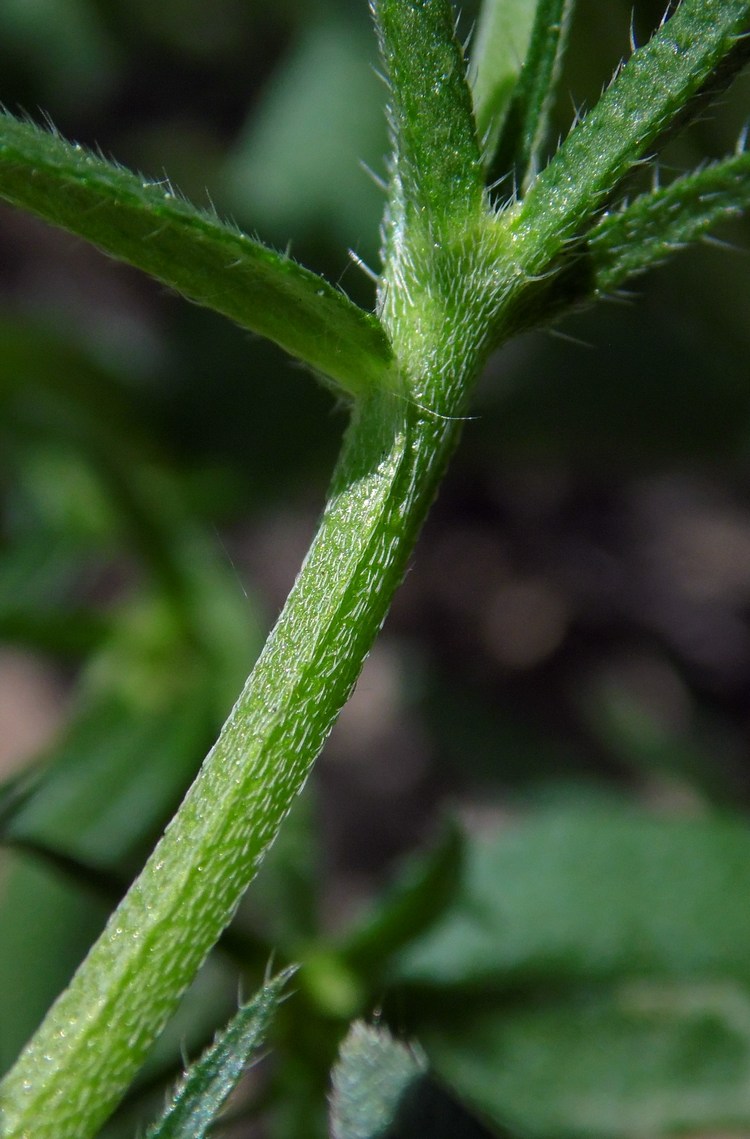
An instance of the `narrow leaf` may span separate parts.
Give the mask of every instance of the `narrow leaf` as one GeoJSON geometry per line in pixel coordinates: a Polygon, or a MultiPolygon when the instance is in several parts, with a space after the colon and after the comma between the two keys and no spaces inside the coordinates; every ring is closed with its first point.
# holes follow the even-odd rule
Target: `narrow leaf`
{"type": "Polygon", "coordinates": [[[743,152],[679,178],[667,186],[636,198],[625,207],[605,215],[592,231],[588,243],[588,250],[592,260],[595,285],[598,290],[606,292],[616,288],[628,278],[664,261],[676,251],[701,237],[725,219],[738,216],[750,208],[750,152],[743,152]]]}
{"type": "Polygon", "coordinates": [[[666,132],[702,106],[702,98],[724,87],[750,54],[750,36],[742,37],[750,21],[750,0],[686,0],[646,45],[635,52],[594,109],[574,128],[557,154],[533,184],[521,208],[509,216],[516,250],[526,272],[540,271],[588,219],[646,151],[661,142],[666,132]]]}
{"type": "Polygon", "coordinates": [[[454,13],[450,0],[375,0],[373,9],[390,86],[389,114],[393,148],[391,224],[427,223],[435,232],[444,222],[457,223],[479,215],[483,194],[483,173],[462,49],[455,35],[454,13]]]}
{"type": "Polygon", "coordinates": [[[354,396],[383,382],[390,360],[390,350],[377,318],[365,313],[322,278],[176,196],[168,183],[150,182],[59,137],[3,112],[0,116],[0,197],[90,241],[106,252],[145,271],[193,301],[220,312],[247,328],[271,339],[292,354],[337,382],[354,396]]]}
{"type": "Polygon", "coordinates": [[[380,901],[369,919],[351,934],[341,950],[352,967],[369,974],[385,965],[389,956],[423,934],[437,921],[453,900],[460,882],[464,847],[463,834],[453,825],[435,849],[417,863],[408,865],[392,888],[380,901]]]}
{"type": "Polygon", "coordinates": [[[499,132],[503,124],[518,78],[527,55],[534,19],[536,0],[485,0],[481,8],[477,30],[471,53],[470,80],[472,84],[478,133],[485,152],[490,157],[494,152],[499,132]]]}
{"type": "Polygon", "coordinates": [[[8,826],[26,801],[32,796],[40,778],[40,772],[38,767],[28,767],[14,774],[0,782],[0,843],[4,840],[8,826]]]}
{"type": "Polygon", "coordinates": [[[249,1003],[243,1006],[200,1059],[187,1070],[163,1116],[148,1129],[146,1139],[204,1139],[245,1070],[260,1048],[282,997],[283,990],[295,969],[288,969],[266,984],[249,1003]]]}
{"type": "Polygon", "coordinates": [[[492,170],[492,180],[511,173],[516,186],[524,192],[537,173],[541,149],[547,136],[549,115],[565,52],[575,0],[539,0],[526,58],[510,104],[492,170]]]}

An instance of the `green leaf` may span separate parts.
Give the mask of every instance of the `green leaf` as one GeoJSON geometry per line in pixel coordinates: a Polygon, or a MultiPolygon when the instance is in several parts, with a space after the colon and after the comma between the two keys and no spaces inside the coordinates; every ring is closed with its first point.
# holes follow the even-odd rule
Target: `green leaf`
{"type": "Polygon", "coordinates": [[[392,1134],[392,1128],[399,1106],[409,1089],[427,1073],[427,1062],[421,1050],[396,1041],[386,1029],[370,1026],[360,1021],[353,1024],[341,1047],[339,1060],[332,1073],[333,1093],[331,1108],[331,1131],[333,1139],[375,1139],[392,1134]]]}
{"type": "Polygon", "coordinates": [[[167,183],[149,182],[70,143],[59,136],[4,113],[0,115],[0,197],[86,239],[108,253],[147,272],[190,299],[230,317],[244,327],[266,336],[355,395],[382,384],[390,366],[390,349],[377,319],[365,313],[320,277],[219,220],[214,214],[199,210],[179,198],[167,183]]]}
{"type": "MultiPolygon", "coordinates": [[[[309,783],[293,805],[276,841],[270,849],[243,903],[243,914],[251,920],[252,929],[288,959],[300,960],[305,949],[320,935],[319,914],[321,887],[324,880],[322,846],[322,832],[314,783],[309,783]]],[[[306,980],[309,972],[305,970],[302,980],[306,980]]]]}
{"type": "Polygon", "coordinates": [[[676,179],[669,185],[640,196],[619,209],[605,215],[592,230],[587,244],[597,290],[605,292],[615,289],[632,276],[662,262],[686,245],[700,238],[723,220],[740,215],[750,208],[750,152],[743,152],[676,179]]]}
{"type": "MultiPolygon", "coordinates": [[[[7,983],[0,997],[0,1022],[3,1026],[1,1059],[6,1067],[33,1030],[101,928],[113,901],[120,897],[132,866],[137,864],[197,768],[212,729],[208,692],[195,676],[185,688],[168,690],[164,674],[140,660],[131,660],[129,670],[121,656],[123,671],[118,675],[125,693],[104,682],[101,689],[91,681],[79,695],[77,714],[47,757],[47,766],[36,765],[33,779],[8,801],[0,838],[15,850],[0,906],[0,964],[7,983]],[[160,691],[160,699],[154,702],[153,691],[160,691]]],[[[176,654],[165,664],[185,676],[185,662],[176,654]]]]}
{"type": "Polygon", "coordinates": [[[0,922],[0,1074],[10,1067],[18,1051],[41,1020],[49,1004],[69,978],[93,938],[100,932],[110,906],[100,896],[85,891],[47,863],[19,852],[3,852],[3,883],[0,922]]]}
{"type": "Polygon", "coordinates": [[[318,19],[308,13],[288,54],[274,72],[259,106],[254,101],[249,118],[229,159],[222,182],[232,215],[279,241],[320,239],[322,233],[334,240],[338,246],[353,246],[366,260],[377,253],[377,231],[383,204],[382,192],[359,166],[362,161],[379,166],[386,148],[382,103],[382,87],[368,62],[374,53],[371,29],[361,18],[365,5],[337,10],[336,18],[318,19]]]}
{"type": "Polygon", "coordinates": [[[332,1073],[331,1139],[489,1139],[489,1133],[469,1113],[429,1076],[425,1057],[420,1047],[397,1042],[386,1028],[355,1021],[341,1046],[339,1059],[332,1073]]]}
{"type": "Polygon", "coordinates": [[[524,193],[538,172],[541,149],[547,138],[549,114],[553,102],[565,52],[575,0],[538,0],[535,19],[519,80],[513,92],[492,168],[492,180],[511,174],[514,186],[509,187],[509,194],[516,187],[524,193]]]}
{"type": "Polygon", "coordinates": [[[401,226],[437,233],[478,217],[483,202],[483,171],[477,139],[463,53],[455,32],[455,16],[450,0],[376,0],[373,8],[390,88],[389,115],[393,147],[391,200],[390,243],[399,243],[401,226]]]}
{"type": "Polygon", "coordinates": [[[550,164],[539,175],[519,209],[507,214],[518,256],[528,274],[542,269],[598,208],[648,150],[658,146],[666,132],[700,109],[703,98],[723,88],[750,54],[750,37],[743,37],[750,20],[750,0],[684,0],[676,12],[647,43],[634,53],[592,111],[574,128],[550,164]]]}
{"type": "Polygon", "coordinates": [[[5,779],[0,784],[0,836],[4,833],[8,823],[32,794],[39,781],[40,775],[39,769],[29,766],[5,779]]]}
{"type": "Polygon", "coordinates": [[[488,159],[494,153],[498,135],[504,120],[528,50],[538,0],[485,0],[481,8],[475,39],[472,45],[470,71],[478,133],[488,159]]]}
{"type": "Polygon", "coordinates": [[[623,1139],[637,1135],[746,1131],[750,1125],[750,992],[730,983],[711,981],[702,985],[639,982],[532,1002],[494,1007],[486,1001],[452,1021],[447,1029],[425,1034],[425,1047],[439,1074],[459,1094],[498,1125],[544,1139],[623,1139]]]}
{"type": "Polygon", "coordinates": [[[120,607],[110,633],[83,673],[70,723],[44,757],[45,766],[5,827],[11,840],[51,847],[100,869],[121,868],[123,859],[138,859],[193,776],[238,681],[257,649],[250,608],[222,563],[212,563],[201,543],[193,540],[190,591],[195,605],[190,628],[184,629],[165,600],[146,596],[120,607]],[[203,634],[203,623],[213,621],[213,635],[203,634]]]}
{"type": "Polygon", "coordinates": [[[464,849],[463,836],[456,826],[451,826],[432,852],[406,865],[392,887],[377,904],[371,916],[348,936],[341,951],[349,964],[355,969],[366,974],[370,980],[374,972],[386,966],[387,958],[435,924],[454,898],[460,883],[464,849]]]}
{"type": "Polygon", "coordinates": [[[204,1139],[248,1065],[256,1055],[263,1042],[283,994],[284,989],[295,970],[287,969],[265,985],[250,1002],[242,1006],[213,1044],[186,1072],[163,1116],[148,1129],[145,1139],[204,1139]]]}
{"type": "Polygon", "coordinates": [[[550,980],[567,981],[618,976],[731,977],[750,982],[750,911],[745,902],[746,885],[750,878],[750,829],[742,823],[721,816],[663,819],[624,810],[597,808],[552,812],[506,828],[494,839],[468,843],[465,874],[457,903],[427,935],[404,950],[394,963],[393,977],[425,985],[512,985],[550,980]]]}
{"type": "Polygon", "coordinates": [[[6,828],[10,840],[42,843],[100,868],[118,867],[125,858],[142,855],[142,849],[193,775],[211,731],[211,720],[199,691],[189,691],[189,698],[169,701],[159,709],[124,701],[115,694],[107,694],[81,707],[81,712],[49,758],[50,763],[32,793],[17,810],[6,828]]]}

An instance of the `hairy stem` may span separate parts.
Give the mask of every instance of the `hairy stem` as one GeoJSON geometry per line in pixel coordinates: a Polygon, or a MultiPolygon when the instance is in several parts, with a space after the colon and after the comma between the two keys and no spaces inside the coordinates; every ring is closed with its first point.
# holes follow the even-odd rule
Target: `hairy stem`
{"type": "Polygon", "coordinates": [[[245,688],[184,803],[138,879],[65,992],[0,1087],[4,1139],[85,1139],[94,1133],[119,1100],[193,975],[231,916],[306,776],[354,682],[387,610],[457,434],[457,423],[424,414],[405,398],[384,392],[367,399],[356,410],[320,529],[285,608],[245,688]]]}

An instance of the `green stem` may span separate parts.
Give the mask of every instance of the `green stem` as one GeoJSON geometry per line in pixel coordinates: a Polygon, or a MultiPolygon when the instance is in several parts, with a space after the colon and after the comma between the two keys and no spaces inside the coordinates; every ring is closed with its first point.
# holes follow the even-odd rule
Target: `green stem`
{"type": "MultiPolygon", "coordinates": [[[[366,383],[352,383],[352,367],[343,369],[358,400],[320,528],[281,616],[217,742],[172,823],[96,945],[0,1087],[4,1139],[90,1139],[120,1099],[189,982],[232,915],[305,779],[354,683],[387,610],[457,437],[469,392],[487,351],[496,305],[505,293],[495,263],[496,244],[484,206],[482,171],[460,45],[456,42],[450,0],[378,0],[379,31],[392,88],[391,123],[395,151],[388,251],[379,301],[383,323],[372,320],[376,344],[355,334],[356,352],[370,348],[366,383]]],[[[138,195],[120,212],[131,239],[142,224],[138,195]]],[[[305,343],[313,336],[311,323],[294,332],[305,343]]],[[[74,184],[84,195],[90,189],[85,175],[74,184]]],[[[264,274],[254,272],[259,295],[263,294],[264,274]]],[[[274,263],[270,279],[278,285],[280,267],[274,263]]]]}
{"type": "Polygon", "coordinates": [[[83,1139],[94,1134],[123,1094],[187,985],[231,916],[301,786],[355,680],[387,610],[457,434],[458,422],[423,413],[405,397],[382,391],[357,406],[320,529],[285,608],[237,704],[184,803],[138,879],[72,981],[0,1087],[4,1139],[83,1139]]]}

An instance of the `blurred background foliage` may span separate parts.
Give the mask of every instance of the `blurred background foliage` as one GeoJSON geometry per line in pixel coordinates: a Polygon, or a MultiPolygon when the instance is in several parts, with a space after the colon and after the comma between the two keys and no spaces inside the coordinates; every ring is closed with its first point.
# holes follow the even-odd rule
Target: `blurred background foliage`
{"type": "MultiPolygon", "coordinates": [[[[349,1018],[382,1008],[398,1032],[422,1034],[442,1075],[494,1127],[542,1135],[647,1133],[719,1125],[748,1128],[748,923],[731,924],[747,898],[750,700],[750,229],[741,221],[639,283],[630,300],[604,305],[511,343],[490,362],[454,463],[387,625],[305,795],[249,897],[108,1134],[127,1136],[160,1100],[163,1081],[235,1006],[238,975],[256,987],[271,955],[307,962],[276,1025],[275,1056],[251,1073],[233,1136],[323,1135],[327,1072],[349,1018]],[[695,885],[691,920],[669,909],[695,885]],[[509,884],[540,903],[515,910],[509,884]],[[575,936],[555,925],[564,898],[575,936]],[[700,941],[707,913],[721,946],[700,941]]],[[[293,579],[315,526],[346,417],[330,395],[279,352],[36,220],[3,208],[0,214],[0,756],[1,771],[0,1068],[6,1068],[78,961],[165,823],[214,737],[293,579]]],[[[282,0],[271,7],[232,0],[8,0],[0,6],[0,97],[8,108],[50,117],[63,134],[181,190],[326,275],[369,308],[373,290],[346,250],[376,266],[382,195],[360,164],[384,175],[384,100],[365,0],[282,0]]],[[[556,120],[561,135],[629,50],[630,0],[581,0],[556,120]]],[[[748,108],[748,78],[665,153],[663,177],[733,149],[748,108]]],[[[639,0],[632,32],[640,43],[661,20],[663,0],[639,0]]],[[[468,35],[476,13],[467,3],[461,17],[468,35]]]]}

